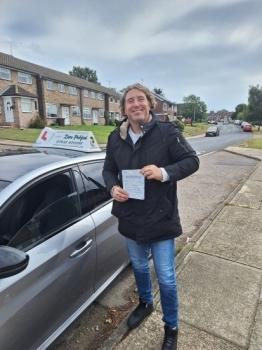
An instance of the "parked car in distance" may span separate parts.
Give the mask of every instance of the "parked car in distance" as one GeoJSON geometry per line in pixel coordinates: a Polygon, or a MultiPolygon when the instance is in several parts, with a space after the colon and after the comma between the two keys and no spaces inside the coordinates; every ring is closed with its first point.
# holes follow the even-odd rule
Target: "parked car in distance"
{"type": "Polygon", "coordinates": [[[246,132],[252,132],[252,125],[247,123],[243,126],[243,131],[246,132]]]}
{"type": "Polygon", "coordinates": [[[206,137],[213,136],[219,136],[219,130],[217,126],[211,126],[213,127],[209,127],[206,131],[205,137],[206,135],[206,137]]]}
{"type": "Polygon", "coordinates": [[[234,124],[238,125],[242,125],[241,124],[242,121],[240,120],[236,120],[235,119],[234,124]]]}
{"type": "Polygon", "coordinates": [[[244,125],[249,124],[248,122],[244,121],[242,121],[241,123],[241,127],[243,130],[244,125]]]}
{"type": "Polygon", "coordinates": [[[107,190],[102,175],[105,153],[95,147],[96,142],[93,137],[86,136],[86,132],[64,131],[58,130],[57,134],[49,136],[50,127],[40,134],[42,143],[52,140],[67,149],[38,147],[24,151],[0,152],[0,327],[0,349],[45,350],[98,296],[129,263],[124,237],[118,233],[118,220],[111,214],[112,198],[107,190]],[[89,145],[91,149],[90,153],[67,148],[68,144],[85,149],[89,145]]]}
{"type": "Polygon", "coordinates": [[[228,121],[229,120],[224,119],[223,123],[224,125],[229,124],[228,121]]]}

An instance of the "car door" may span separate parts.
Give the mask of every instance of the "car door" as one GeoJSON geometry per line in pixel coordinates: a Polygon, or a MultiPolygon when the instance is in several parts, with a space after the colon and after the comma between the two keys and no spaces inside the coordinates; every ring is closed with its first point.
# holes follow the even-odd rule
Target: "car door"
{"type": "Polygon", "coordinates": [[[90,203],[93,203],[93,207],[91,211],[91,216],[94,222],[96,229],[97,257],[97,263],[94,287],[96,292],[104,283],[108,283],[127,265],[129,261],[124,238],[118,231],[118,220],[111,214],[112,206],[112,198],[107,190],[102,176],[103,162],[94,162],[81,165],[80,169],[84,180],[87,196],[89,199],[90,203]]]}
{"type": "Polygon", "coordinates": [[[94,281],[96,261],[95,230],[93,219],[88,215],[82,215],[80,202],[71,171],[66,171],[42,180],[22,192],[4,211],[0,218],[1,243],[26,251],[29,256],[29,265],[24,271],[15,276],[0,280],[0,349],[10,350],[19,349],[45,349],[79,314],[84,308],[88,300],[94,293],[94,281]]]}

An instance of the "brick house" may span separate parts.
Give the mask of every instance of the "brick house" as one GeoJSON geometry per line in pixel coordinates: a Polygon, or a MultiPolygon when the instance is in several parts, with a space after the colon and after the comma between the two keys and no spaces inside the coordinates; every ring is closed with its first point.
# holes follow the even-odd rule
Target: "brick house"
{"type": "Polygon", "coordinates": [[[159,95],[151,91],[155,98],[157,102],[157,106],[156,106],[154,111],[157,116],[160,117],[161,120],[165,121],[169,120],[170,121],[175,121],[173,120],[177,119],[177,107],[175,103],[170,101],[163,96],[161,95],[159,95]]]}
{"type": "Polygon", "coordinates": [[[21,128],[27,128],[32,118],[39,116],[49,125],[57,122],[62,125],[79,125],[83,122],[88,125],[92,124],[105,125],[104,111],[108,112],[112,119],[119,119],[119,104],[121,95],[113,90],[70,75],[15,58],[11,55],[0,52],[0,125],[21,128]]]}
{"type": "Polygon", "coordinates": [[[231,120],[231,115],[232,117],[233,112],[229,112],[225,110],[224,110],[216,112],[212,111],[210,113],[206,114],[207,119],[210,121],[216,121],[225,120],[223,119],[231,120]]]}

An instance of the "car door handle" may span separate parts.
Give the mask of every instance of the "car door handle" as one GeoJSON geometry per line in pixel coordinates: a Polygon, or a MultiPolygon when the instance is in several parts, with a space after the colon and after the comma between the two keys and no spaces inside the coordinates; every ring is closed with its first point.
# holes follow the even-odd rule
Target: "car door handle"
{"type": "Polygon", "coordinates": [[[75,258],[81,256],[87,252],[91,247],[92,243],[92,239],[88,239],[84,241],[83,241],[80,247],[78,246],[74,252],[70,255],[70,258],[75,258]]]}

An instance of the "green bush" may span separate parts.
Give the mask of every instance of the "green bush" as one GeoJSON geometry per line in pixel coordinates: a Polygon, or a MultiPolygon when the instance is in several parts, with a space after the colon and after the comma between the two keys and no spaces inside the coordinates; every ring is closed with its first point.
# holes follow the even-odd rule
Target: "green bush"
{"type": "Polygon", "coordinates": [[[110,115],[109,112],[105,111],[104,113],[105,123],[106,126],[111,125],[109,123],[110,119],[110,115]]]}
{"type": "Polygon", "coordinates": [[[29,128],[39,129],[43,129],[46,125],[46,121],[41,118],[38,116],[36,117],[31,119],[29,123],[29,128]]]}
{"type": "Polygon", "coordinates": [[[110,126],[116,126],[116,121],[112,119],[109,119],[108,124],[110,126]]]}
{"type": "Polygon", "coordinates": [[[118,127],[121,122],[120,120],[115,119],[114,122],[117,127],[118,127]]]}
{"type": "Polygon", "coordinates": [[[172,122],[177,125],[177,126],[181,133],[182,132],[183,132],[185,126],[184,123],[177,119],[174,121],[172,122]]]}

